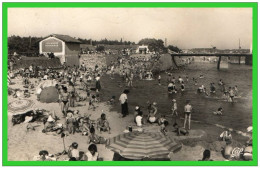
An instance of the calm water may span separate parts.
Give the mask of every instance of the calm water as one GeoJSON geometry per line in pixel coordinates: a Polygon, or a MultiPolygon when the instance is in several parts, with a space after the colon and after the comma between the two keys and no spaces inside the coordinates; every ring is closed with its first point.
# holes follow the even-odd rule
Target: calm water
{"type": "MultiPolygon", "coordinates": [[[[174,71],[175,78],[181,76],[185,78],[187,74],[189,78],[189,82],[185,84],[186,91],[183,95],[179,92],[173,95],[168,95],[167,91],[166,74],[161,74],[162,78],[162,86],[158,85],[157,80],[149,81],[139,81],[138,77],[134,82],[134,88],[131,88],[128,96],[129,102],[129,111],[133,113],[135,105],[140,105],[145,113],[146,111],[146,103],[149,99],[151,102],[156,101],[158,105],[158,112],[162,114],[170,114],[171,110],[171,101],[174,97],[177,101],[178,107],[178,111],[183,118],[183,110],[186,99],[190,100],[195,112],[192,115],[192,119],[211,124],[219,124],[237,130],[245,131],[248,126],[252,125],[252,67],[244,65],[230,64],[229,69],[225,69],[218,71],[216,68],[216,63],[192,63],[183,71],[174,71]],[[221,78],[227,86],[238,86],[240,98],[235,99],[235,103],[230,103],[223,99],[218,84],[218,82],[221,78]],[[206,97],[202,94],[196,94],[196,91],[202,83],[209,91],[209,85],[213,81],[215,84],[217,93],[214,96],[206,97]],[[216,111],[219,107],[223,107],[223,116],[217,116],[213,115],[213,111],[216,111]],[[198,82],[197,86],[193,85],[192,77],[197,77],[198,82]],[[204,75],[204,79],[198,79],[200,74],[204,75]]],[[[108,76],[104,76],[101,80],[102,88],[102,100],[108,100],[113,95],[115,95],[117,100],[120,94],[124,89],[124,84],[119,76],[115,76],[115,79],[111,80],[108,76]]],[[[120,105],[116,104],[114,110],[120,111],[120,105]]],[[[178,90],[180,90],[180,84],[176,84],[178,90]]]]}

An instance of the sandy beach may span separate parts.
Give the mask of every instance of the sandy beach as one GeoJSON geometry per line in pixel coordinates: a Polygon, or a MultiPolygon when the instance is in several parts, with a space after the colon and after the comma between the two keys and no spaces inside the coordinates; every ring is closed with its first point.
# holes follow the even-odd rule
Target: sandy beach
{"type": "MultiPolygon", "coordinates": [[[[54,133],[42,133],[43,123],[32,123],[35,127],[36,131],[27,131],[26,127],[28,123],[23,123],[13,126],[11,122],[12,115],[9,113],[8,120],[8,160],[13,161],[27,161],[32,160],[34,156],[38,155],[40,150],[46,150],[51,154],[56,154],[63,151],[62,138],[58,135],[54,133]]],[[[217,128],[213,128],[209,125],[202,125],[193,121],[192,123],[193,128],[190,132],[189,136],[176,136],[176,133],[171,131],[173,128],[169,126],[168,136],[176,142],[183,144],[181,150],[171,155],[171,161],[195,161],[201,159],[203,152],[206,148],[212,150],[212,158],[217,161],[221,161],[225,160],[220,152],[221,148],[225,146],[225,143],[217,141],[218,133],[223,129],[217,128]],[[208,130],[206,132],[202,130],[208,130]]],[[[86,106],[75,107],[69,109],[78,110],[81,115],[87,114],[91,114],[91,119],[95,120],[100,117],[102,111],[106,114],[111,127],[111,135],[106,132],[98,133],[97,134],[107,138],[113,137],[123,133],[130,124],[134,128],[134,118],[133,113],[123,119],[118,116],[122,115],[116,111],[110,106],[103,102],[98,103],[98,107],[95,111],[89,110],[87,102],[84,102],[86,106]]],[[[37,100],[35,94],[32,94],[29,99],[33,100],[35,103],[34,108],[45,109],[49,111],[55,111],[56,115],[60,118],[59,123],[64,123],[59,103],[42,103],[37,100]]],[[[79,150],[85,152],[89,146],[88,141],[88,136],[83,136],[79,133],[75,133],[74,135],[71,134],[65,138],[66,150],[71,143],[76,141],[79,145],[79,150]]],[[[114,153],[110,150],[105,148],[105,145],[98,144],[97,146],[100,157],[107,161],[112,161],[114,153]]],[[[155,132],[159,132],[159,126],[153,125],[145,125],[144,129],[155,132]]],[[[22,88],[22,80],[16,77],[14,81],[16,84],[8,86],[14,88],[22,88]]],[[[11,96],[8,97],[8,103],[18,99],[11,96]]],[[[67,156],[60,156],[59,160],[64,160],[67,156]]],[[[82,97],[85,95],[83,91],[79,90],[82,97]]],[[[232,142],[238,144],[238,142],[232,142]]]]}

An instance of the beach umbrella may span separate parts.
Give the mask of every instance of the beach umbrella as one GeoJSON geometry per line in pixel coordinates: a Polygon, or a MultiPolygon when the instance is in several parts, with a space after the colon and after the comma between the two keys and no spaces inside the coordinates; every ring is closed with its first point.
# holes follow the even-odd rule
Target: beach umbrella
{"type": "Polygon", "coordinates": [[[28,112],[26,111],[32,110],[33,105],[34,107],[34,102],[32,100],[24,99],[19,99],[21,100],[17,100],[9,103],[8,106],[8,112],[11,112],[13,115],[28,112]]]}
{"type": "Polygon", "coordinates": [[[147,132],[130,132],[128,133],[119,135],[113,138],[111,138],[107,141],[106,146],[108,148],[126,158],[130,159],[139,160],[147,158],[152,159],[164,159],[169,158],[169,153],[171,152],[175,152],[181,149],[182,145],[175,142],[161,133],[147,132]]]}
{"type": "Polygon", "coordinates": [[[39,101],[41,102],[48,103],[57,102],[59,98],[59,94],[57,89],[54,87],[48,87],[44,88],[41,92],[41,93],[39,97],[39,101]]]}

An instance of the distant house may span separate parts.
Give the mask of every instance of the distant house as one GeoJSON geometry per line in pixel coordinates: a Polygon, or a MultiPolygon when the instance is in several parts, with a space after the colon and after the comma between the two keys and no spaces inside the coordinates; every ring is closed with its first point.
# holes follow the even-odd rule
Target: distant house
{"type": "Polygon", "coordinates": [[[142,54],[146,54],[151,52],[150,51],[148,47],[148,45],[143,45],[138,47],[137,48],[136,53],[142,54]]]}
{"type": "Polygon", "coordinates": [[[39,42],[39,53],[41,54],[45,54],[52,53],[57,57],[59,58],[61,63],[63,64],[66,63],[66,65],[70,66],[74,66],[74,65],[78,66],[79,65],[79,61],[80,47],[81,42],[78,40],[67,35],[53,34],[44,38],[43,40],[39,42]]]}

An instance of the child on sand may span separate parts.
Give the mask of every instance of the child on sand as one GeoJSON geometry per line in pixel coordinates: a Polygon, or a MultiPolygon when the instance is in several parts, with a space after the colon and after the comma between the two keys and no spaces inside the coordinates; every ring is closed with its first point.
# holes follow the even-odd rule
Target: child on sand
{"type": "Polygon", "coordinates": [[[189,133],[186,129],[181,127],[177,124],[175,124],[174,126],[173,124],[174,130],[172,131],[177,133],[177,136],[184,135],[188,135],[189,133]]]}
{"type": "Polygon", "coordinates": [[[166,117],[165,115],[161,115],[161,116],[158,120],[158,125],[161,126],[166,120],[165,116],[166,117]]]}
{"type": "Polygon", "coordinates": [[[138,111],[138,113],[135,118],[135,123],[136,123],[138,127],[142,127],[143,123],[143,117],[142,116],[143,112],[142,111],[138,111]]]}
{"type": "Polygon", "coordinates": [[[151,123],[155,123],[157,120],[158,119],[154,116],[157,114],[157,109],[158,111],[157,107],[157,103],[155,102],[154,101],[152,105],[151,106],[151,107],[149,111],[148,122],[151,123]]]}
{"type": "Polygon", "coordinates": [[[97,146],[95,144],[91,144],[90,146],[89,144],[88,150],[85,154],[85,160],[88,161],[97,161],[98,160],[99,154],[97,151],[97,146]]]}
{"type": "Polygon", "coordinates": [[[79,156],[78,143],[74,142],[73,142],[69,148],[68,153],[68,155],[71,159],[73,157],[78,161],[79,160],[79,156]]]}
{"type": "Polygon", "coordinates": [[[166,128],[168,125],[169,124],[168,121],[165,120],[163,123],[162,125],[161,123],[160,130],[164,135],[167,135],[167,131],[166,128]]]}
{"type": "Polygon", "coordinates": [[[68,131],[70,134],[74,134],[76,130],[75,125],[76,125],[76,121],[74,117],[73,116],[72,112],[68,112],[66,120],[67,127],[68,131]]]}
{"type": "Polygon", "coordinates": [[[108,131],[109,135],[111,132],[110,131],[111,129],[109,125],[109,123],[107,119],[106,120],[106,115],[103,113],[102,113],[100,118],[97,119],[97,131],[98,129],[101,134],[101,131],[108,131]]]}
{"type": "Polygon", "coordinates": [[[225,142],[230,141],[232,140],[232,138],[231,131],[229,130],[227,130],[225,131],[220,134],[220,139],[223,141],[227,141],[225,142]]]}
{"type": "Polygon", "coordinates": [[[95,134],[95,130],[94,127],[91,127],[90,130],[89,141],[89,145],[90,143],[99,144],[105,144],[106,143],[106,139],[95,134]]]}
{"type": "Polygon", "coordinates": [[[115,96],[112,96],[110,100],[108,100],[108,104],[110,105],[114,105],[115,103],[115,96]]]}
{"type": "Polygon", "coordinates": [[[93,94],[89,100],[89,105],[88,110],[90,110],[92,108],[94,112],[96,107],[94,104],[96,100],[95,94],[94,96],[93,94]]]}

